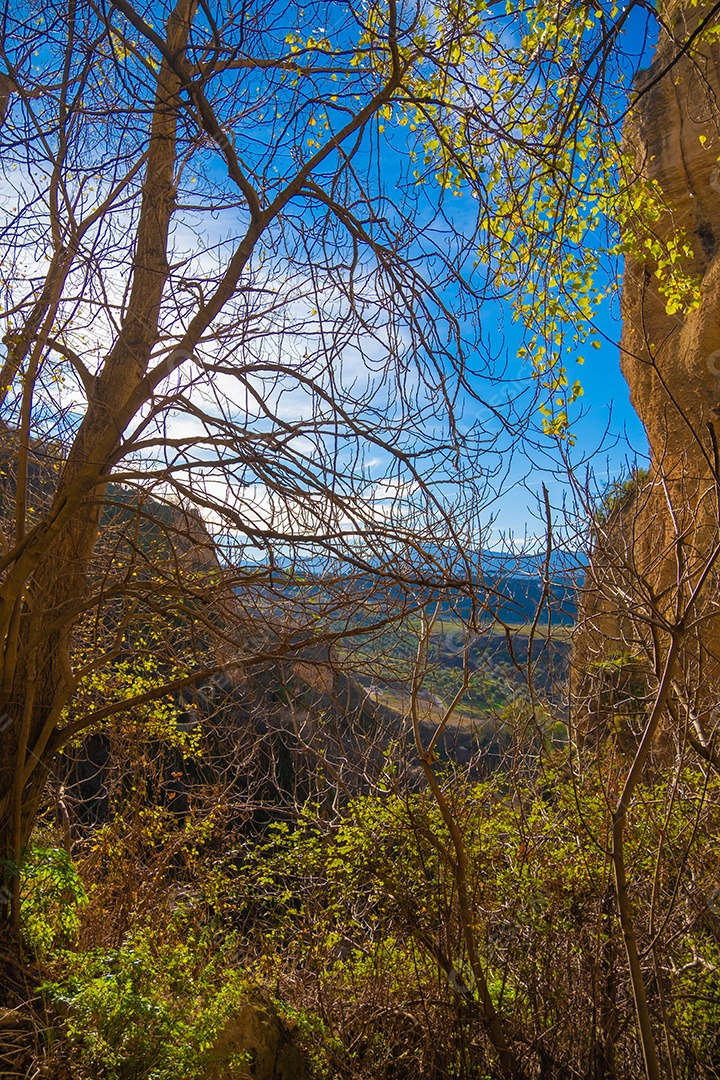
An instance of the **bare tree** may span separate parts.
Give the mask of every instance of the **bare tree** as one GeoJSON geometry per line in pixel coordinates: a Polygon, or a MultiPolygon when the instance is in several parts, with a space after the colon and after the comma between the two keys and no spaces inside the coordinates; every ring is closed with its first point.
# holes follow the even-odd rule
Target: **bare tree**
{"type": "Polygon", "coordinates": [[[218,670],[300,650],[318,642],[318,596],[303,596],[300,577],[324,578],[322,640],[331,641],[357,627],[357,615],[382,622],[407,583],[462,585],[472,577],[466,542],[478,537],[478,508],[522,416],[493,397],[479,422],[462,422],[458,403],[466,393],[481,398],[482,378],[495,373],[492,350],[483,351],[477,312],[489,281],[473,277],[477,220],[459,221],[445,192],[465,168],[462,118],[478,108],[464,54],[483,29],[451,5],[440,10],[431,36],[420,8],[317,5],[280,10],[268,2],[225,10],[187,0],[152,11],[118,0],[107,4],[71,0],[71,4],[4,10],[2,156],[5,180],[3,421],[2,742],[0,813],[3,850],[15,868],[28,837],[52,756],[66,740],[117,711],[175,691],[218,670]],[[130,700],[83,711],[84,689],[99,669],[138,649],[162,657],[161,677],[130,700]],[[394,108],[401,119],[382,159],[378,141],[394,108]],[[412,160],[419,155],[430,175],[431,197],[412,160]],[[403,140],[409,128],[418,131],[412,151],[403,140]],[[373,590],[372,581],[385,580],[385,597],[373,590]]]}
{"type": "MultiPolygon", "coordinates": [[[[288,656],[319,665],[335,642],[365,635],[444,591],[466,590],[477,604],[482,515],[496,495],[537,390],[562,410],[567,380],[547,351],[525,383],[503,390],[502,347],[486,340],[479,316],[484,299],[531,293],[542,278],[546,303],[531,313],[549,344],[557,332],[555,273],[584,274],[587,205],[577,184],[577,152],[607,119],[598,95],[627,13],[602,18],[585,41],[586,13],[558,12],[553,34],[535,25],[520,49],[505,44],[526,16],[443,2],[429,21],[422,4],[242,4],[236,8],[184,0],[170,6],[72,0],[67,5],[5,6],[1,53],[2,166],[6,183],[3,235],[2,512],[0,841],[14,880],[54,755],[71,739],[108,719],[211,677],[288,656]],[[124,685],[97,687],[97,674],[135,657],[153,659],[153,677],[129,695],[124,685]],[[478,200],[455,200],[467,181],[478,200]]],[[[656,579],[640,574],[651,614],[642,624],[658,683],[642,732],[637,769],[627,771],[615,814],[612,861],[649,1077],[658,1071],[622,857],[628,805],[661,718],[672,703],[694,717],[693,695],[671,692],[679,653],[715,572],[715,531],[691,565],[684,561],[685,525],[679,522],[668,545],[678,569],[674,603],[655,598],[656,579]]],[[[463,839],[448,815],[465,947],[481,994],[484,1023],[506,1075],[522,1075],[522,1065],[488,989],[466,890],[463,839]]],[[[417,729],[421,766],[443,809],[429,747],[417,729]]],[[[702,716],[693,729],[708,762],[716,750],[702,716]]],[[[617,610],[625,570],[601,576],[617,610]]],[[[708,435],[700,433],[709,479],[717,475],[708,435]]],[[[554,405],[547,432],[563,434],[564,421],[554,405]]],[[[412,696],[416,711],[424,636],[412,696]]]]}

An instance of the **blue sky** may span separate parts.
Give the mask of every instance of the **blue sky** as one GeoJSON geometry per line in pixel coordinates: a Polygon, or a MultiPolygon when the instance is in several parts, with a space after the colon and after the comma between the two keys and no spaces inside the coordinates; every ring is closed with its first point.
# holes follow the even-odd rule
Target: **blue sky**
{"type": "MultiPolygon", "coordinates": [[[[440,197],[432,182],[417,186],[407,152],[415,145],[407,127],[389,128],[381,141],[379,125],[370,129],[354,161],[361,171],[375,162],[378,175],[370,174],[370,196],[377,218],[372,227],[391,250],[397,241],[407,258],[436,285],[448,307],[457,306],[459,320],[466,318],[471,292],[463,300],[454,273],[459,263],[464,276],[478,253],[472,236],[476,206],[468,196],[458,200],[440,197]],[[427,257],[423,256],[420,230],[405,242],[402,201],[427,200],[408,219],[411,225],[427,224],[427,257]],[[454,246],[451,232],[442,232],[443,224],[457,217],[459,228],[454,246]],[[381,143],[392,151],[380,160],[381,143]]],[[[267,84],[259,100],[258,77],[247,70],[226,74],[215,89],[220,118],[237,141],[238,152],[249,160],[272,189],[297,167],[295,157],[310,154],[307,142],[314,141],[321,126],[329,92],[341,87],[352,109],[356,109],[354,89],[362,90],[362,73],[356,69],[346,86],[319,75],[317,82],[295,91],[292,83],[267,84]],[[235,97],[227,105],[224,78],[237,81],[235,97]],[[280,115],[286,99],[288,116],[280,115]]],[[[642,429],[629,404],[627,388],[620,372],[618,343],[620,328],[611,303],[601,315],[602,348],[585,350],[588,362],[581,369],[571,357],[567,360],[570,383],[579,378],[583,383],[582,414],[571,419],[576,441],[572,459],[591,464],[600,487],[615,478],[645,446],[642,429]]],[[[205,284],[233,248],[246,227],[247,216],[238,202],[237,193],[227,181],[227,168],[216,147],[200,140],[193,148],[192,166],[183,174],[182,199],[187,206],[177,214],[173,237],[179,264],[185,248],[190,252],[179,273],[205,284]],[[200,203],[198,215],[190,207],[200,203]]],[[[319,365],[325,359],[319,331],[324,318],[332,325],[334,297],[331,276],[319,286],[318,297],[328,294],[327,316],[315,301],[306,262],[293,266],[278,237],[267,239],[270,252],[265,270],[258,266],[254,283],[273,297],[256,352],[260,363],[271,353],[270,336],[284,347],[297,364],[301,364],[304,346],[317,351],[319,365]],[[281,299],[292,329],[273,322],[272,306],[281,299]],[[283,285],[282,257],[287,257],[289,282],[283,285]]],[[[541,417],[536,412],[530,425],[537,435],[528,441],[503,435],[499,476],[505,469],[504,494],[487,512],[497,514],[497,532],[536,533],[532,505],[544,481],[550,488],[554,504],[561,505],[565,488],[552,441],[539,433],[541,417]]],[[[384,282],[379,294],[370,276],[365,287],[366,320],[349,347],[339,354],[346,364],[349,382],[365,374],[359,367],[361,359],[372,372],[382,343],[389,308],[396,298],[384,282]],[[368,320],[375,326],[377,341],[371,341],[367,332],[368,320]]],[[[530,380],[530,365],[515,356],[521,337],[508,312],[491,299],[480,310],[484,343],[501,366],[505,357],[509,379],[530,380]]],[[[445,344],[446,321],[436,304],[430,304],[426,321],[431,343],[425,350],[432,365],[435,380],[447,355],[451,364],[453,347],[445,344]]],[[[292,247],[294,235],[313,238],[313,222],[324,217],[322,205],[296,201],[290,209],[295,218],[285,220],[292,247]]],[[[639,20],[627,33],[628,69],[635,67],[649,46],[639,20]]],[[[163,328],[171,342],[177,326],[182,326],[189,300],[172,301],[163,328]]],[[[115,290],[112,301],[119,305],[129,261],[129,244],[124,263],[108,267],[106,277],[115,290]]],[[[310,398],[303,388],[291,387],[282,400],[304,421],[310,398]]],[[[277,38],[280,50],[287,47],[286,33],[294,25],[291,15],[295,5],[278,10],[277,38]]],[[[113,330],[102,322],[86,353],[101,358],[113,330]]],[[[152,100],[154,74],[137,63],[131,70],[149,80],[149,87],[133,81],[132,94],[152,100]]],[[[319,187],[329,190],[338,163],[333,158],[316,173],[319,187]]],[[[71,426],[82,414],[82,404],[63,400],[65,421],[71,426]]],[[[395,314],[401,331],[417,295],[408,291],[409,303],[395,314]]],[[[318,5],[340,23],[344,5],[318,5]]],[[[23,196],[33,177],[22,171],[18,193],[23,196]]],[[[481,407],[467,403],[468,422],[478,418],[481,407]]],[[[193,295],[186,290],[167,290],[171,298],[193,295]]],[[[401,349],[413,361],[414,340],[401,349]]],[[[504,393],[488,379],[489,396],[504,393]]],[[[272,43],[265,34],[257,48],[269,48],[272,43]]],[[[196,379],[196,369],[188,362],[189,380],[196,379]]],[[[194,446],[195,430],[186,431],[190,446],[194,446]]],[[[56,403],[59,393],[53,383],[51,400],[56,403]]],[[[237,388],[231,386],[227,398],[232,403],[237,388]]],[[[351,184],[349,198],[359,198],[351,184]]],[[[130,53],[121,58],[127,67],[130,53]]],[[[244,364],[250,370],[252,356],[244,364]]]]}
{"type": "MultiPolygon", "coordinates": [[[[571,380],[578,377],[583,385],[584,395],[577,404],[571,427],[576,442],[569,455],[583,477],[589,469],[594,479],[594,486],[599,491],[629,471],[634,463],[646,465],[647,444],[643,427],[630,401],[628,386],[621,372],[619,340],[621,327],[619,319],[612,311],[618,303],[604,305],[598,321],[602,344],[600,350],[589,350],[584,366],[567,365],[571,380]]],[[[563,503],[571,507],[572,495],[563,466],[551,441],[539,438],[537,442],[518,446],[506,493],[497,503],[492,542],[493,546],[512,533],[515,543],[522,543],[524,536],[537,536],[541,528],[538,518],[538,503],[542,495],[542,484],[547,485],[558,523],[563,503]]]]}
{"type": "MultiPolygon", "coordinates": [[[[583,476],[590,473],[598,492],[629,472],[636,465],[647,465],[648,446],[643,427],[631,403],[629,389],[620,367],[621,321],[619,311],[619,280],[623,271],[621,263],[605,270],[615,278],[612,286],[606,281],[608,295],[599,310],[596,322],[599,348],[582,349],[586,361],[581,367],[571,357],[567,363],[568,382],[580,379],[584,393],[571,412],[571,429],[576,441],[569,458],[583,476]]],[[[541,438],[533,445],[519,446],[512,471],[517,487],[508,484],[507,494],[498,502],[495,526],[495,541],[512,533],[516,542],[538,533],[538,505],[542,495],[542,483],[546,484],[559,521],[563,504],[572,503],[565,465],[557,466],[558,456],[549,442],[541,438]]],[[[655,45],[657,25],[651,13],[638,6],[631,11],[620,39],[618,54],[618,70],[623,70],[623,84],[617,99],[618,112],[626,108],[627,90],[636,71],[649,67],[655,45]]],[[[509,366],[518,372],[527,371],[511,354],[519,340],[518,332],[512,328],[509,312],[503,311],[499,320],[512,345],[508,350],[509,366]]]]}

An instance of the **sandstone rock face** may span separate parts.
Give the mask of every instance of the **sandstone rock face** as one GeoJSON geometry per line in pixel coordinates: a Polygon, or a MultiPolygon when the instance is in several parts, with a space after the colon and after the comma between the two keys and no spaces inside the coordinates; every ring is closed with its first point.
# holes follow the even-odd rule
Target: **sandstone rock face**
{"type": "Polygon", "coordinates": [[[274,1006],[259,989],[249,991],[246,1000],[233,1018],[225,1026],[208,1055],[204,1080],[309,1080],[309,1070],[302,1053],[293,1041],[291,1033],[274,1006]]]}
{"type": "MultiPolygon", "coordinates": [[[[708,448],[706,424],[718,420],[715,410],[720,404],[720,171],[717,158],[720,153],[720,47],[701,44],[678,60],[678,44],[662,33],[652,65],[636,82],[637,99],[625,128],[625,140],[639,175],[659,184],[668,209],[651,228],[663,248],[682,229],[686,234],[694,257],[681,260],[684,273],[700,278],[701,305],[689,314],[669,313],[656,276],[657,259],[627,261],[623,285],[621,361],[635,407],[645,425],[654,460],[669,476],[681,469],[684,476],[708,476],[701,447],[708,448]]],[[[693,8],[669,10],[666,14],[678,43],[688,40],[710,5],[693,8]]]]}
{"type": "Polygon", "coordinates": [[[669,624],[677,623],[695,588],[700,586],[678,665],[676,699],[711,720],[720,701],[720,605],[718,601],[718,565],[706,573],[718,537],[717,444],[720,439],[720,66],[720,45],[693,36],[712,5],[667,4],[663,13],[664,23],[651,67],[635,81],[636,98],[625,125],[624,138],[632,176],[659,186],[662,211],[657,219],[637,223],[635,253],[626,260],[622,298],[621,362],[633,403],[645,427],[652,455],[649,475],[634,483],[598,526],[593,560],[588,575],[574,653],[574,688],[581,732],[602,728],[610,672],[615,695],[623,696],[623,667],[635,678],[640,665],[658,674],[669,645],[669,624]],[[672,310],[663,260],[674,256],[682,276],[699,285],[699,301],[693,310],[672,310]]]}

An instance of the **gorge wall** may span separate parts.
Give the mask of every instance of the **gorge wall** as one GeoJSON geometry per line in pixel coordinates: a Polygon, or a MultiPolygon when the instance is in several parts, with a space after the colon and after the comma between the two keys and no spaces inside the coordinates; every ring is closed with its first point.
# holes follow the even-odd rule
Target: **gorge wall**
{"type": "Polygon", "coordinates": [[[648,475],[637,475],[598,519],[574,649],[574,687],[580,732],[605,731],[611,714],[616,728],[641,722],[643,680],[652,696],[676,626],[681,625],[682,645],[673,682],[673,705],[706,731],[720,700],[720,614],[717,567],[712,556],[718,540],[717,451],[720,429],[720,25],[709,4],[665,4],[652,66],[636,78],[634,98],[623,132],[628,187],[635,193],[637,217],[629,222],[629,244],[622,289],[621,365],[650,444],[651,464],[648,475]],[[673,298],[693,293],[693,303],[677,306],[673,298]]]}

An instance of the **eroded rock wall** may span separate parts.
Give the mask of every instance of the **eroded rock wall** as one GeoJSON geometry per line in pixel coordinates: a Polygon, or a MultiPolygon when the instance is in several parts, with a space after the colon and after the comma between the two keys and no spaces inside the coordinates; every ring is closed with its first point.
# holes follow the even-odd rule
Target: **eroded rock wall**
{"type": "Polygon", "coordinates": [[[698,32],[712,7],[671,4],[664,7],[660,34],[651,67],[636,79],[634,103],[623,128],[629,184],[644,186],[648,196],[631,228],[632,252],[626,259],[622,296],[621,362],[633,403],[645,427],[651,451],[650,475],[637,480],[599,523],[575,640],[573,681],[580,731],[595,732],[634,724],[650,700],[669,642],[668,628],[679,622],[695,588],[702,586],[693,606],[676,678],[678,709],[688,705],[710,719],[720,700],[720,613],[717,569],[706,573],[718,536],[716,445],[720,432],[720,47],[698,32]],[[692,311],[672,301],[692,285],[697,296],[692,311]],[[646,699],[638,689],[638,670],[646,670],[646,699]],[[656,196],[662,211],[656,216],[651,210],[656,196]]]}

